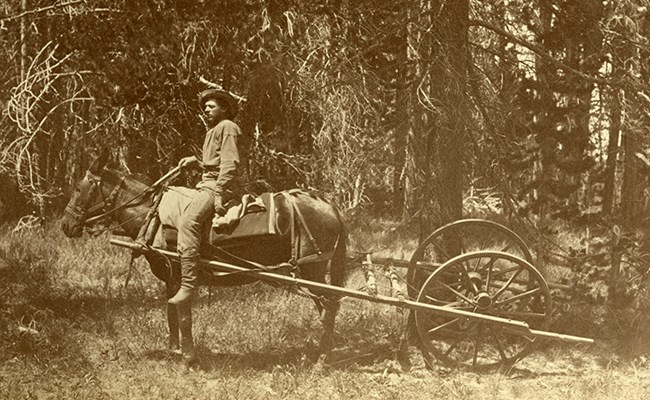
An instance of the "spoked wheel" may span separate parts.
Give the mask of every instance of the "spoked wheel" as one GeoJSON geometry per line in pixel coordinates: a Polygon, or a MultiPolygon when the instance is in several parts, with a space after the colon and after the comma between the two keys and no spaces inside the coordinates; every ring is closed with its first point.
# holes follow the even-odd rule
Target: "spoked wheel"
{"type": "Polygon", "coordinates": [[[442,227],[433,232],[416,250],[411,258],[407,274],[407,284],[409,297],[414,300],[418,295],[422,286],[429,276],[440,266],[455,256],[471,252],[482,251],[497,251],[512,254],[527,261],[532,262],[531,252],[522,239],[516,233],[504,226],[495,222],[479,219],[466,219],[453,222],[442,227]]]}
{"type": "MultiPolygon", "coordinates": [[[[482,251],[463,254],[449,260],[431,274],[423,286],[417,298],[418,302],[526,322],[531,329],[546,330],[550,323],[552,307],[551,296],[546,282],[539,272],[528,261],[508,253],[491,251],[482,251]]],[[[415,321],[420,339],[422,352],[428,362],[433,362],[434,357],[447,365],[477,369],[511,365],[532,351],[540,341],[512,328],[487,322],[478,322],[466,318],[433,313],[426,310],[415,310],[415,321]]]]}

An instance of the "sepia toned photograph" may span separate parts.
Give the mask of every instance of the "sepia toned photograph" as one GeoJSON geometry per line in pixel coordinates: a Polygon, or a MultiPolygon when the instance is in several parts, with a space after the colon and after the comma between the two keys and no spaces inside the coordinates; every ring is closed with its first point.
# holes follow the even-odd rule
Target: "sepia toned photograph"
{"type": "Polygon", "coordinates": [[[241,399],[650,400],[650,0],[0,0],[0,399],[22,399],[241,399]]]}

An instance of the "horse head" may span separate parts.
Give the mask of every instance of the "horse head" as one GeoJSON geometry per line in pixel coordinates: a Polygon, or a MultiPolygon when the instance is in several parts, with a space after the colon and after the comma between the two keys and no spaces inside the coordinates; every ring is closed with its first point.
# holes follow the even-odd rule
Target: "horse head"
{"type": "Polygon", "coordinates": [[[69,237],[79,237],[83,234],[84,228],[93,225],[98,218],[95,218],[105,213],[113,207],[119,190],[122,185],[123,179],[119,184],[115,185],[115,179],[107,179],[106,168],[109,158],[108,150],[104,150],[99,157],[95,159],[83,178],[77,184],[69,202],[66,207],[61,222],[61,226],[65,235],[69,237]]]}

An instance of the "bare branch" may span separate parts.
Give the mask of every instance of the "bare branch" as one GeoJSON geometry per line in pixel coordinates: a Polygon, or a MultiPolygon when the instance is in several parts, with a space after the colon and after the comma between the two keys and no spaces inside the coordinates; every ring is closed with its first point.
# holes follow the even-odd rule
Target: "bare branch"
{"type": "Polygon", "coordinates": [[[81,102],[85,102],[94,100],[87,93],[83,84],[83,71],[64,71],[64,65],[73,56],[72,52],[60,58],[56,56],[57,47],[50,42],[40,48],[26,72],[24,78],[10,90],[10,97],[7,102],[7,115],[17,128],[15,137],[7,138],[0,151],[0,163],[4,170],[13,169],[20,190],[28,193],[32,199],[42,207],[48,198],[56,196],[58,189],[46,180],[50,177],[47,171],[42,171],[43,161],[52,155],[34,145],[38,140],[49,141],[55,136],[48,126],[62,108],[81,102]]]}
{"type": "MultiPolygon", "coordinates": [[[[220,90],[224,90],[223,86],[219,84],[212,82],[208,80],[202,76],[200,76],[199,79],[200,82],[212,88],[220,90]]],[[[244,97],[236,94],[232,92],[229,91],[227,92],[241,103],[245,102],[248,100],[244,97]]]]}
{"type": "Polygon", "coordinates": [[[21,13],[11,16],[0,19],[0,23],[3,23],[19,19],[26,16],[34,14],[38,14],[50,11],[54,9],[61,8],[74,5],[81,3],[85,3],[87,0],[75,0],[65,3],[61,3],[32,10],[25,11],[21,13]]]}
{"type": "Polygon", "coordinates": [[[492,31],[506,38],[511,42],[522,46],[532,51],[536,54],[552,64],[556,67],[590,82],[596,83],[607,86],[617,87],[623,89],[630,89],[629,85],[622,81],[605,78],[600,74],[593,76],[578,70],[556,59],[548,53],[546,49],[539,45],[532,43],[513,34],[497,26],[487,22],[479,20],[469,20],[470,26],[480,26],[492,31]]]}

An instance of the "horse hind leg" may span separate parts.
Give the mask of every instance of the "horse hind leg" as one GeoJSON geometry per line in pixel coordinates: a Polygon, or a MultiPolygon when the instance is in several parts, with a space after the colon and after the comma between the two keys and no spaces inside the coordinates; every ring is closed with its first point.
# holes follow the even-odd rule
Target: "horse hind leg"
{"type": "MultiPolygon", "coordinates": [[[[333,344],[335,321],[337,315],[340,308],[340,296],[334,295],[323,296],[321,318],[324,329],[319,351],[320,355],[320,359],[326,362],[330,361],[333,344]]],[[[337,242],[332,259],[326,262],[323,280],[326,284],[340,287],[344,286],[345,276],[346,250],[346,240],[341,240],[337,242]]]]}
{"type": "MultiPolygon", "coordinates": [[[[313,298],[323,326],[323,333],[319,348],[319,362],[330,362],[333,346],[336,317],[340,308],[340,297],[332,294],[324,294],[313,298]]],[[[325,271],[322,276],[318,280],[329,285],[338,286],[342,286],[343,282],[341,265],[337,264],[343,262],[335,257],[333,260],[322,263],[322,266],[312,265],[310,269],[314,271],[325,271]]]]}
{"type": "Polygon", "coordinates": [[[323,336],[322,334],[319,350],[319,361],[323,361],[327,363],[331,358],[331,353],[333,348],[333,344],[335,324],[335,320],[339,310],[340,306],[339,298],[330,296],[331,297],[326,297],[320,301],[322,309],[321,314],[321,321],[323,325],[323,336]]]}

